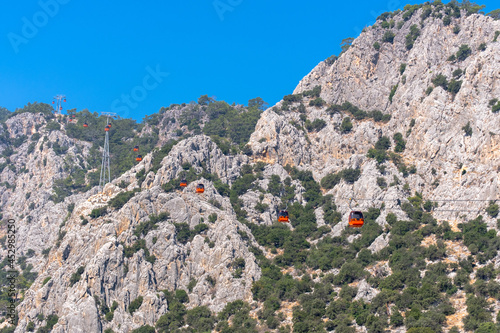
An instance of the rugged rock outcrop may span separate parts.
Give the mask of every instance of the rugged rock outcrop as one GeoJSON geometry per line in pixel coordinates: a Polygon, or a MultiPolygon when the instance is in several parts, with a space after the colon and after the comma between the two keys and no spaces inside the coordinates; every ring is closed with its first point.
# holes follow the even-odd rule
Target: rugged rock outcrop
{"type": "MultiPolygon", "coordinates": [[[[323,207],[309,205],[322,234],[306,245],[314,249],[325,237],[340,238],[346,234],[347,216],[352,209],[380,208],[381,213],[372,225],[379,230],[363,251],[356,254],[358,261],[368,260],[390,246],[391,232],[388,215],[392,213],[400,220],[410,219],[400,208],[409,195],[417,192],[438,205],[429,207],[435,218],[450,220],[452,231],[459,232],[457,225],[483,211],[488,201],[498,199],[500,150],[499,113],[492,112],[492,100],[500,97],[500,41],[493,42],[496,31],[500,31],[500,21],[477,14],[456,18],[452,25],[444,25],[443,20],[433,15],[422,20],[421,9],[405,20],[402,12],[394,16],[394,41],[389,42],[381,23],[366,29],[336,61],[322,61],[299,84],[292,95],[263,112],[249,141],[247,154],[224,154],[214,139],[199,133],[210,117],[204,111],[207,107],[193,103],[170,107],[149,118],[137,137],[156,136],[158,149],[144,156],[142,161],[105,186],[100,194],[98,187],[80,189],[76,194],[62,195],[64,180],[73,173],[94,171],[86,159],[101,153],[89,142],[71,139],[53,116],[27,112],[10,117],[0,131],[0,136],[10,140],[0,143],[0,200],[3,218],[16,218],[18,252],[38,275],[18,306],[19,322],[16,332],[25,332],[30,322],[42,327],[40,315],[57,314],[58,320],[52,332],[101,332],[108,328],[118,332],[128,332],[144,325],[154,325],[168,310],[168,302],[162,290],[187,290],[189,298],[188,308],[204,306],[219,313],[229,301],[244,300],[252,304],[252,317],[259,317],[264,305],[252,297],[252,285],[266,272],[258,266],[255,254],[260,248],[269,260],[284,254],[284,249],[266,249],[259,246],[249,227],[253,222],[263,228],[276,222],[277,208],[289,205],[268,191],[271,181],[288,182],[294,189],[293,201],[306,205],[307,187],[300,179],[289,179],[288,165],[311,171],[316,181],[337,172],[337,184],[321,190],[323,195],[331,195],[342,218],[331,227],[323,207]],[[221,195],[215,186],[232,186],[247,169],[260,165],[253,185],[240,196],[221,195]],[[182,189],[168,188],[169,183],[191,169],[204,177],[182,189]],[[366,156],[382,137],[388,137],[391,146],[385,162],[366,156]],[[349,105],[364,111],[378,110],[377,116],[355,115],[348,111],[349,105]],[[435,82],[438,75],[445,75],[448,86],[454,80],[455,89],[435,82]],[[159,155],[160,147],[179,139],[165,155],[159,155]],[[115,306],[113,317],[106,318],[102,309],[115,306]],[[342,170],[359,170],[359,176],[345,177],[342,170]],[[206,185],[204,194],[194,193],[197,182],[206,185]],[[410,49],[407,40],[416,28],[418,32],[410,49]],[[404,140],[404,147],[395,152],[396,140],[404,140]],[[238,214],[238,204],[245,213],[246,222],[238,214]],[[311,93],[318,85],[322,89],[317,97],[311,93]],[[345,126],[346,117],[351,117],[352,129],[345,126]],[[449,57],[466,48],[466,55],[449,57]],[[130,307],[140,299],[138,309],[130,307]],[[445,201],[451,199],[477,201],[445,201]]],[[[352,299],[371,303],[380,293],[371,279],[392,275],[390,262],[383,260],[364,268],[367,274],[354,283],[352,299]]],[[[333,276],[346,273],[339,266],[310,271],[305,267],[284,267],[278,268],[293,281],[310,273],[316,283],[327,273],[333,276]]],[[[455,264],[472,254],[458,239],[448,239],[445,244],[448,263],[455,264]]],[[[282,302],[283,323],[293,324],[293,308],[298,302],[282,302]]],[[[353,232],[342,240],[351,246],[365,236],[353,232]]],[[[496,219],[483,214],[489,229],[498,229],[496,219]]],[[[430,236],[421,241],[423,247],[436,246],[437,240],[430,236]]],[[[460,321],[465,316],[460,292],[453,301],[460,306],[460,321]]],[[[365,332],[366,327],[351,323],[358,332],[365,332]]],[[[481,262],[469,276],[475,277],[477,269],[487,266],[481,262]]],[[[498,268],[500,260],[497,255],[491,262],[498,268]]],[[[283,233],[298,227],[291,222],[283,233]]],[[[498,312],[499,302],[494,300],[493,308],[498,312]]],[[[452,271],[448,276],[451,280],[458,274],[452,271]]],[[[405,331],[396,327],[393,332],[405,331]]]]}
{"type": "Polygon", "coordinates": [[[174,178],[178,177],[183,170],[182,163],[188,163],[192,166],[199,172],[203,171],[203,167],[209,173],[217,174],[224,183],[231,183],[231,181],[238,177],[242,165],[248,163],[249,159],[246,155],[225,156],[215,143],[206,136],[200,135],[182,141],[174,147],[167,157],[161,163],[165,166],[160,169],[155,177],[153,184],[157,185],[162,184],[174,178]]]}
{"type": "MultiPolygon", "coordinates": [[[[489,101],[500,96],[499,73],[500,55],[500,42],[493,42],[495,31],[500,30],[500,22],[482,15],[462,16],[454,25],[444,26],[442,19],[429,17],[420,25],[420,16],[416,13],[407,21],[402,20],[402,14],[397,14],[393,20],[403,23],[400,29],[393,28],[395,35],[393,43],[382,42],[382,35],[388,30],[379,27],[368,27],[334,63],[320,62],[298,85],[293,94],[300,94],[319,85],[324,105],[320,107],[307,105],[312,98],[304,97],[305,113],[297,111],[297,102],[283,108],[284,100],[263,113],[249,142],[256,158],[273,163],[296,165],[312,171],[318,181],[328,173],[348,168],[361,168],[363,176],[355,184],[332,192],[338,204],[346,197],[391,199],[400,195],[392,189],[382,190],[372,185],[377,173],[374,162],[366,158],[367,153],[382,135],[392,139],[396,132],[402,133],[407,146],[402,155],[404,162],[416,166],[417,173],[405,179],[413,190],[422,191],[425,197],[438,199],[496,199],[498,195],[499,134],[494,130],[499,127],[500,116],[492,111],[489,101]],[[388,123],[352,119],[353,128],[347,135],[339,129],[343,118],[351,115],[346,112],[329,113],[328,105],[350,102],[363,111],[379,110],[392,116],[388,123]],[[439,74],[462,81],[460,90],[454,95],[440,87],[434,87],[432,80],[439,74]],[[301,115],[310,120],[322,119],[327,125],[319,131],[307,132],[295,125],[304,125],[301,115]],[[421,32],[410,51],[406,49],[405,40],[413,24],[421,32]],[[462,60],[447,60],[452,54],[456,54],[461,45],[468,45],[471,55],[462,60]],[[465,135],[463,127],[469,122],[473,135],[465,135]],[[381,43],[379,51],[373,46],[374,42],[381,43]],[[452,32],[455,26],[461,27],[459,33],[452,32]],[[486,46],[484,50],[479,47],[483,42],[486,46]],[[392,87],[396,90],[390,98],[392,87]]],[[[394,176],[404,178],[392,165],[388,165],[384,175],[390,182],[394,176]]],[[[465,209],[461,203],[445,203],[443,209],[465,209]]],[[[484,202],[478,203],[471,210],[484,207],[484,202]]],[[[446,218],[450,214],[443,212],[437,218],[446,218]]]]}
{"type": "MultiPolygon", "coordinates": [[[[84,158],[91,147],[91,143],[69,139],[62,131],[49,131],[42,127],[46,122],[43,116],[30,113],[22,113],[7,120],[6,124],[9,137],[18,140],[24,136],[28,137],[8,158],[1,174],[0,198],[2,207],[2,214],[4,218],[12,218],[16,221],[18,254],[25,255],[30,249],[37,254],[50,247],[57,241],[60,223],[66,218],[68,211],[67,207],[71,204],[81,200],[85,200],[93,191],[72,196],[57,204],[49,198],[54,195],[53,189],[55,181],[67,177],[71,170],[65,166],[69,164],[75,164],[85,168],[84,158]]],[[[43,261],[37,260],[31,260],[35,270],[39,269],[43,261]]]]}
{"type": "MultiPolygon", "coordinates": [[[[201,180],[205,185],[205,192],[201,195],[194,193],[195,183],[191,184],[181,192],[165,193],[160,186],[170,179],[172,165],[179,166],[187,160],[182,160],[182,154],[192,157],[189,161],[196,165],[197,152],[201,154],[199,162],[204,161],[203,154],[213,154],[207,165],[224,177],[231,169],[225,165],[225,157],[207,137],[195,137],[176,148],[165,158],[156,178],[149,188],[138,193],[120,209],[113,210],[101,217],[93,219],[87,217],[93,209],[105,206],[114,196],[123,191],[111,184],[107,185],[102,193],[79,199],[61,231],[65,234],[59,246],[51,251],[47,261],[39,271],[39,277],[27,294],[18,311],[22,319],[18,328],[23,330],[29,322],[42,312],[59,314],[59,323],[55,328],[56,332],[98,331],[102,329],[97,300],[109,306],[115,301],[119,304],[110,327],[124,331],[146,324],[153,325],[166,310],[166,300],[157,293],[165,289],[188,289],[189,282],[196,281],[189,294],[191,306],[208,305],[213,311],[220,311],[226,303],[238,299],[250,300],[252,282],[260,278],[260,270],[246,242],[241,239],[240,230],[251,234],[247,227],[237,222],[228,199],[219,195],[208,181],[201,180]],[[171,216],[142,238],[133,233],[140,223],[148,222],[150,216],[168,212],[171,216]],[[190,228],[194,228],[204,220],[208,229],[186,241],[179,240],[175,224],[187,223],[190,228]],[[127,259],[124,248],[133,246],[140,239],[144,239],[146,248],[156,258],[153,262],[146,260],[145,249],[140,249],[127,259]],[[241,277],[234,278],[232,264],[238,257],[245,260],[245,268],[241,277]],[[143,305],[131,316],[127,310],[131,302],[140,295],[144,297],[143,305]],[[85,267],[78,282],[70,282],[78,267],[85,267]],[[216,214],[216,222],[207,222],[211,214],[216,214]],[[51,277],[50,282],[42,286],[46,277],[51,277]],[[213,206],[214,200],[220,204],[220,208],[213,206]],[[90,219],[89,223],[83,224],[82,219],[90,219]],[[211,146],[211,151],[203,149],[211,146]]],[[[130,176],[126,174],[113,182],[117,183],[130,176]]],[[[147,157],[143,163],[148,164],[147,157]]]]}

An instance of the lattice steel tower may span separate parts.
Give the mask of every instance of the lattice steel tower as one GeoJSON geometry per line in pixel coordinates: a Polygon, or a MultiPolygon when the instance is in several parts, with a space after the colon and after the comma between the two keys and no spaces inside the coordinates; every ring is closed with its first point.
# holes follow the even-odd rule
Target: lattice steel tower
{"type": "Polygon", "coordinates": [[[57,115],[61,115],[62,107],[62,103],[65,102],[66,102],[66,96],[64,95],[56,95],[53,99],[52,104],[56,105],[55,106],[55,114],[57,115]]]}
{"type": "Polygon", "coordinates": [[[101,169],[99,187],[99,191],[102,192],[104,187],[107,183],[111,182],[110,162],[109,143],[109,131],[111,127],[110,119],[115,117],[116,113],[107,112],[103,112],[100,114],[106,116],[105,137],[101,169]]]}

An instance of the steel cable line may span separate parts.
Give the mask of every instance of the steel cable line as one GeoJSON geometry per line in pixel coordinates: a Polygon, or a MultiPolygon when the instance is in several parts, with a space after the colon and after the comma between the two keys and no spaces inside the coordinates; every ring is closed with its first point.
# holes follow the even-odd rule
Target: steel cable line
{"type": "MultiPolygon", "coordinates": [[[[336,207],[343,208],[347,208],[351,209],[351,202],[353,201],[357,202],[358,201],[369,201],[373,202],[378,201],[376,202],[394,201],[398,202],[398,206],[402,200],[398,198],[392,199],[384,199],[366,198],[340,197],[340,199],[344,199],[349,201],[349,205],[345,206],[341,205],[336,207]]],[[[481,199],[438,199],[434,200],[428,199],[428,201],[435,202],[491,202],[491,201],[495,202],[499,199],[491,199],[487,200],[481,199]]],[[[431,209],[430,212],[461,212],[470,213],[479,212],[484,210],[487,208],[479,208],[474,210],[460,209],[431,209]]],[[[388,210],[396,210],[403,211],[401,207],[393,207],[391,208],[387,207],[388,210]]],[[[407,198],[402,199],[408,202],[407,198]]]]}
{"type": "MultiPolygon", "coordinates": [[[[478,212],[483,210],[486,208],[479,208],[481,209],[471,210],[464,210],[442,209],[434,210],[434,209],[428,212],[471,212],[478,212]]],[[[394,210],[403,211],[402,208],[398,207],[386,207],[383,209],[390,210],[394,210]]],[[[347,208],[351,209],[349,206],[337,205],[337,208],[347,208]]]]}
{"type": "MultiPolygon", "coordinates": [[[[462,202],[484,202],[497,201],[500,199],[486,199],[488,200],[480,199],[428,199],[428,201],[439,202],[455,202],[453,201],[462,202]]],[[[341,197],[340,199],[352,200],[359,201],[393,201],[402,200],[398,198],[392,199],[383,199],[359,198],[355,198],[341,197]]]]}

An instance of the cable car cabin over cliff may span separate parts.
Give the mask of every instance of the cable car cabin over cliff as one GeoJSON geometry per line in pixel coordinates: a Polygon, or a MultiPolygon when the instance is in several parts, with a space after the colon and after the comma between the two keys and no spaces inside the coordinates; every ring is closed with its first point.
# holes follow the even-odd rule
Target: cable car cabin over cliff
{"type": "Polygon", "coordinates": [[[184,179],[180,181],[180,187],[186,187],[187,185],[187,181],[184,179]]]}
{"type": "Polygon", "coordinates": [[[196,193],[204,193],[204,185],[202,184],[198,184],[196,188],[196,193]]]}
{"type": "Polygon", "coordinates": [[[287,223],[289,222],[289,216],[288,211],[284,210],[283,210],[279,212],[278,217],[278,222],[282,222],[287,223]]]}
{"type": "Polygon", "coordinates": [[[356,228],[362,227],[364,223],[364,219],[363,215],[361,211],[351,211],[349,217],[349,227],[353,227],[356,228]]]}
{"type": "Polygon", "coordinates": [[[136,160],[138,162],[142,161],[142,156],[141,155],[137,155],[136,160]]]}

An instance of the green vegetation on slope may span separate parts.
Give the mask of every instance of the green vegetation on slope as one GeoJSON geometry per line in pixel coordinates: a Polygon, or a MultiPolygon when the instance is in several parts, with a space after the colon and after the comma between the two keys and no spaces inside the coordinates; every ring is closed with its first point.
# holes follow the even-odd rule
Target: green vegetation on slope
{"type": "MultiPolygon", "coordinates": [[[[467,294],[469,314],[464,320],[466,327],[472,331],[489,323],[494,326],[487,299],[500,297],[500,285],[494,279],[497,273],[491,264],[478,270],[474,284],[470,284],[470,275],[475,265],[486,263],[494,257],[500,248],[500,239],[494,230],[488,231],[481,217],[458,226],[461,232],[454,232],[446,221],[439,223],[426,211],[432,203],[423,199],[419,192],[401,204],[401,208],[408,216],[410,220],[399,220],[392,212],[386,216],[387,227],[383,228],[375,222],[381,215],[380,208],[371,208],[364,212],[366,224],[360,229],[345,229],[339,237],[324,236],[331,230],[329,226],[318,228],[314,208],[321,206],[335,212],[336,208],[330,196],[322,196],[316,183],[310,173],[287,167],[291,179],[299,180],[306,190],[304,206],[295,202],[287,206],[293,230],[278,222],[270,226],[253,224],[240,217],[241,221],[249,227],[257,242],[274,256],[270,259],[259,249],[251,248],[262,270],[262,278],[252,285],[254,299],[264,305],[258,316],[261,325],[270,329],[287,330],[279,309],[291,302],[299,302],[293,310],[293,330],[299,332],[323,332],[335,329],[340,331],[354,332],[353,322],[366,327],[369,332],[380,332],[388,328],[404,326],[411,331],[442,332],[446,324],[446,318],[456,312],[450,302],[450,297],[462,290],[467,294]],[[463,243],[470,249],[471,255],[467,259],[449,263],[443,261],[447,256],[446,248],[449,241],[463,243]],[[381,291],[370,303],[362,300],[352,301],[358,290],[349,285],[364,280],[371,286],[381,291]],[[374,253],[367,249],[380,234],[389,238],[389,245],[374,253]],[[435,237],[435,243],[423,246],[423,240],[435,237]],[[294,276],[282,270],[295,270],[294,276]],[[335,274],[328,273],[334,269],[340,270],[335,274]],[[349,236],[356,236],[353,241],[348,241],[349,236]],[[334,292],[334,288],[340,288],[340,293],[334,292]],[[455,277],[450,279],[450,273],[454,273],[455,277]]],[[[235,200],[250,189],[256,189],[252,183],[259,178],[249,167],[249,172],[241,176],[241,184],[232,190],[236,192],[235,200]]],[[[290,180],[281,183],[277,177],[271,177],[267,193],[283,197],[286,188],[290,188],[290,180]]],[[[390,148],[390,139],[382,138],[375,148],[382,150],[390,148]]],[[[334,174],[324,178],[323,183],[333,177],[328,186],[333,188],[341,177],[334,174]]],[[[398,135],[394,140],[402,146],[402,138],[398,135]]],[[[337,224],[341,217],[330,223],[337,224]]]]}

